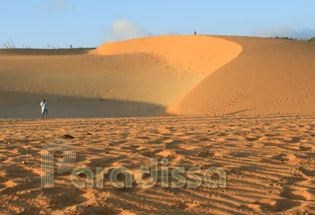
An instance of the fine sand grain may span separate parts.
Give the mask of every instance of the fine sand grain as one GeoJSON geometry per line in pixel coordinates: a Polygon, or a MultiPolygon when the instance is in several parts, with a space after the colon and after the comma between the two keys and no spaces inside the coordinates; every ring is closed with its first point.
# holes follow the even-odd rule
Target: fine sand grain
{"type": "MultiPolygon", "coordinates": [[[[76,214],[245,214],[315,214],[315,167],[314,162],[315,148],[314,115],[276,115],[278,116],[258,117],[180,117],[131,118],[53,120],[44,121],[36,120],[1,120],[0,140],[1,166],[0,174],[1,214],[76,214]],[[55,173],[55,187],[42,189],[40,173],[41,157],[40,152],[46,142],[61,141],[74,145],[76,155],[75,167],[87,167],[95,173],[97,167],[112,169],[123,166],[134,172],[141,167],[150,167],[150,160],[155,157],[160,163],[162,158],[167,158],[169,162],[168,168],[183,167],[187,170],[192,167],[200,167],[201,171],[199,175],[203,179],[203,172],[211,167],[219,167],[225,170],[227,183],[225,188],[213,189],[204,184],[196,188],[161,188],[161,174],[157,183],[154,187],[146,189],[138,185],[132,177],[132,188],[115,188],[110,182],[107,174],[102,188],[96,188],[94,175],[94,188],[76,188],[71,181],[71,170],[62,174],[55,173]],[[65,135],[73,137],[65,139],[65,135]]],[[[54,160],[62,159],[62,155],[57,153],[54,160]]],[[[169,185],[176,180],[170,176],[169,185]]],[[[187,172],[182,174],[188,180],[187,172]]],[[[124,180],[123,176],[117,179],[124,180]]]]}

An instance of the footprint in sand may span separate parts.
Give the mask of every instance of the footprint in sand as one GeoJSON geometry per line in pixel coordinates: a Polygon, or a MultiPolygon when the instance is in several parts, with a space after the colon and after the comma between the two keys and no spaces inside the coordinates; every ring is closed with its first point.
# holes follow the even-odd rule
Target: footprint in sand
{"type": "Polygon", "coordinates": [[[248,141],[256,141],[260,139],[262,137],[260,136],[245,136],[245,139],[248,141]]]}
{"type": "Polygon", "coordinates": [[[300,150],[303,151],[313,151],[314,147],[315,146],[310,145],[312,144],[306,143],[301,143],[299,146],[300,150]]]}
{"type": "Polygon", "coordinates": [[[252,156],[252,152],[248,151],[234,151],[228,154],[234,157],[242,158],[246,158],[250,156],[252,156]]]}
{"type": "Polygon", "coordinates": [[[258,204],[263,211],[266,211],[266,215],[267,214],[275,212],[284,212],[290,209],[298,206],[302,204],[301,203],[288,199],[279,199],[275,200],[271,199],[263,199],[255,201],[255,204],[258,204]]]}
{"type": "Polygon", "coordinates": [[[293,137],[287,142],[290,143],[300,143],[302,139],[303,138],[299,137],[295,136],[297,137],[293,137]]]}
{"type": "Polygon", "coordinates": [[[298,158],[296,156],[291,154],[280,153],[278,154],[277,154],[271,157],[267,158],[265,157],[261,159],[261,162],[264,162],[276,164],[282,163],[293,162],[298,158]]]}
{"type": "Polygon", "coordinates": [[[228,137],[230,138],[226,138],[225,141],[239,141],[241,140],[237,137],[228,137]]]}
{"type": "Polygon", "coordinates": [[[293,187],[285,186],[284,188],[283,186],[283,190],[280,194],[280,196],[291,200],[301,200],[306,201],[314,199],[314,197],[309,191],[308,193],[308,189],[303,187],[293,187]]]}
{"type": "Polygon", "coordinates": [[[176,149],[178,148],[181,143],[182,145],[184,141],[180,140],[179,140],[168,139],[164,141],[165,145],[165,148],[168,149],[176,149]]]}
{"type": "Polygon", "coordinates": [[[281,153],[279,154],[278,154],[274,156],[273,155],[273,159],[278,160],[283,162],[294,161],[297,159],[295,155],[291,154],[281,153]]]}
{"type": "Polygon", "coordinates": [[[314,177],[315,175],[315,170],[312,170],[304,167],[300,167],[299,170],[305,175],[310,177],[314,177]]]}
{"type": "Polygon", "coordinates": [[[157,154],[158,154],[162,151],[160,149],[154,150],[145,149],[139,152],[139,153],[143,156],[147,157],[152,158],[157,154]]]}

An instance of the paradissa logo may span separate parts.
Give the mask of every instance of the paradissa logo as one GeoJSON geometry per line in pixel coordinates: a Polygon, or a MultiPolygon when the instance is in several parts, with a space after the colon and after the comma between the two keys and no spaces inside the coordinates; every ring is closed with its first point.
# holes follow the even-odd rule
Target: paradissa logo
{"type": "MultiPolygon", "coordinates": [[[[159,171],[159,164],[158,159],[153,158],[151,161],[150,167],[141,167],[136,171],[134,176],[128,168],[124,167],[118,167],[113,169],[109,172],[109,168],[98,167],[96,168],[95,179],[97,188],[104,188],[104,175],[109,174],[109,179],[112,185],[117,188],[133,188],[133,176],[138,186],[145,188],[151,188],[157,184],[159,176],[161,176],[161,188],[181,188],[186,186],[189,188],[196,188],[202,185],[203,181],[209,188],[226,188],[226,173],[222,168],[212,167],[204,171],[202,180],[200,167],[191,167],[186,171],[184,167],[178,167],[171,169],[167,166],[169,162],[167,158],[162,158],[160,165],[160,174],[159,171]],[[121,181],[117,178],[120,174],[124,175],[124,179],[121,181]],[[188,181],[185,176],[187,172],[188,181]]],[[[53,181],[54,177],[54,153],[60,150],[63,154],[63,161],[57,161],[57,172],[60,173],[66,172],[72,168],[75,160],[75,152],[73,147],[69,144],[60,142],[56,143],[47,143],[42,150],[42,188],[54,187],[53,181]]],[[[73,170],[71,176],[73,185],[79,188],[90,188],[94,187],[94,173],[90,168],[82,167],[78,167],[73,170]],[[80,180],[78,175],[85,175],[85,180],[80,180]]]]}

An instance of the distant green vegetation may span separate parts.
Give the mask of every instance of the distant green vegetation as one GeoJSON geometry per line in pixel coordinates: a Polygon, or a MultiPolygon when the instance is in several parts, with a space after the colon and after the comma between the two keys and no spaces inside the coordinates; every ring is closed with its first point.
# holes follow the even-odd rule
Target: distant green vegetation
{"type": "Polygon", "coordinates": [[[293,40],[297,40],[297,38],[284,37],[280,37],[276,36],[275,39],[280,39],[293,40]]]}
{"type": "Polygon", "coordinates": [[[277,36],[273,38],[277,39],[281,39],[292,40],[301,40],[314,41],[315,43],[315,37],[314,37],[307,39],[302,39],[287,37],[281,37],[277,36]]]}
{"type": "Polygon", "coordinates": [[[92,50],[98,48],[96,47],[80,47],[78,48],[48,48],[50,49],[46,48],[41,48],[44,50],[92,50]]]}
{"type": "Polygon", "coordinates": [[[56,47],[52,45],[48,45],[44,47],[40,48],[33,48],[30,46],[21,45],[23,46],[18,48],[17,48],[14,42],[10,40],[11,41],[5,42],[2,46],[0,43],[0,49],[36,49],[51,50],[79,50],[83,51],[96,49],[98,47],[75,47],[75,48],[71,45],[70,45],[67,47],[56,47]]]}

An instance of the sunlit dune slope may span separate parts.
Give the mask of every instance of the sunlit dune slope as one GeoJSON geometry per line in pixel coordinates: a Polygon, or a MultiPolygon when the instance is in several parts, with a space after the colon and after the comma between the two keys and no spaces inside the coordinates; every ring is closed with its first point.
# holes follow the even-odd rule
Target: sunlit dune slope
{"type": "Polygon", "coordinates": [[[243,49],[241,54],[235,59],[204,79],[201,83],[172,105],[168,107],[168,112],[175,114],[206,114],[214,115],[242,113],[243,114],[266,114],[289,113],[307,113],[314,112],[315,108],[315,43],[306,41],[296,41],[275,39],[227,36],[219,36],[222,38],[240,44],[243,49]]]}
{"type": "Polygon", "coordinates": [[[193,35],[177,36],[168,36],[150,37],[111,43],[105,43],[95,50],[91,51],[91,53],[105,55],[113,55],[131,53],[144,53],[159,57],[163,60],[170,66],[174,68],[183,75],[194,75],[204,77],[222,66],[236,57],[242,50],[241,46],[233,42],[230,42],[224,39],[207,36],[199,36],[193,35]]]}

